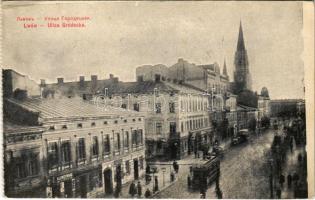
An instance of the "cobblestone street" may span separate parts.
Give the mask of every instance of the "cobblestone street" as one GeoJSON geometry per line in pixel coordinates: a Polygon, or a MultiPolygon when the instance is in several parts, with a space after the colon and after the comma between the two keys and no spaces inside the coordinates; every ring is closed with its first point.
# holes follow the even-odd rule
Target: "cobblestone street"
{"type": "MultiPolygon", "coordinates": [[[[248,142],[239,146],[232,147],[226,150],[225,155],[221,162],[221,166],[220,187],[223,193],[223,198],[269,198],[270,194],[268,177],[269,173],[268,163],[265,154],[270,148],[274,135],[272,130],[268,130],[267,132],[259,136],[253,135],[248,142]]],[[[178,180],[176,183],[160,193],[155,197],[162,198],[199,198],[199,191],[189,191],[187,185],[187,177],[189,166],[185,164],[194,162],[194,158],[187,158],[178,162],[180,164],[180,168],[178,180]]],[[[215,189],[215,184],[212,184],[207,191],[206,198],[216,198],[215,189]]]]}

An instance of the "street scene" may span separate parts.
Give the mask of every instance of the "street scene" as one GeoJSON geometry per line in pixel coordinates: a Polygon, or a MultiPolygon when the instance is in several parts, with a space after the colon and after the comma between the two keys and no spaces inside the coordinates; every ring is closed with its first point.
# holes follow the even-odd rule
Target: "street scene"
{"type": "Polygon", "coordinates": [[[283,3],[273,2],[269,5],[258,2],[94,2],[88,5],[83,2],[54,4],[34,3],[24,6],[18,2],[11,1],[4,4],[4,66],[2,70],[3,105],[4,177],[4,195],[11,198],[136,198],[159,199],[285,199],[308,198],[307,145],[304,73],[304,64],[300,57],[303,51],[301,31],[303,27],[303,8],[300,2],[283,3]],[[49,25],[42,25],[42,20],[49,25]]]}

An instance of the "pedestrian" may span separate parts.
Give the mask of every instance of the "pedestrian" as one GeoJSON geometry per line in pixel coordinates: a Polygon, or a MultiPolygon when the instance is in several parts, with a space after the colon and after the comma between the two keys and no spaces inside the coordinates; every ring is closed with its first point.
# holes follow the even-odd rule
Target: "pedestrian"
{"type": "Polygon", "coordinates": [[[136,189],[136,187],[134,181],[133,181],[130,186],[129,189],[129,193],[132,197],[133,198],[137,192],[136,189]]]}
{"type": "Polygon", "coordinates": [[[118,184],[117,184],[115,188],[114,195],[115,198],[119,198],[120,190],[118,184]]]}
{"type": "Polygon", "coordinates": [[[281,199],[281,189],[279,187],[276,192],[278,200],[279,199],[281,199]]]}
{"type": "Polygon", "coordinates": [[[155,176],[155,186],[154,184],[155,188],[154,186],[154,192],[159,191],[158,178],[159,177],[155,176]]]}
{"type": "Polygon", "coordinates": [[[291,135],[290,140],[290,148],[292,154],[293,151],[293,137],[291,135]]]}
{"type": "Polygon", "coordinates": [[[148,164],[146,167],[146,174],[150,174],[150,170],[151,172],[150,167],[148,164]]]}
{"type": "Polygon", "coordinates": [[[280,186],[283,187],[283,183],[285,182],[285,178],[283,174],[281,174],[279,180],[280,186]]]}
{"type": "Polygon", "coordinates": [[[138,197],[141,198],[142,194],[142,188],[141,183],[142,182],[138,181],[137,188],[138,197]]]}
{"type": "Polygon", "coordinates": [[[298,163],[301,164],[302,160],[302,156],[300,152],[298,155],[298,163]]]}
{"type": "Polygon", "coordinates": [[[150,198],[151,196],[151,192],[149,188],[147,188],[145,194],[145,198],[150,198]]]}
{"type": "Polygon", "coordinates": [[[189,174],[187,178],[187,183],[189,189],[191,186],[191,178],[189,174]]]}
{"type": "Polygon", "coordinates": [[[291,186],[292,178],[291,174],[288,174],[287,177],[288,188],[292,187],[291,186]]]}
{"type": "Polygon", "coordinates": [[[223,194],[221,190],[219,189],[221,188],[217,188],[216,190],[216,194],[218,199],[222,199],[223,198],[223,194]]]}
{"type": "Polygon", "coordinates": [[[176,165],[177,163],[174,159],[173,164],[173,168],[175,172],[176,170],[176,165]]]}
{"type": "Polygon", "coordinates": [[[176,175],[179,171],[179,165],[176,161],[175,169],[176,175]]]}
{"type": "Polygon", "coordinates": [[[299,175],[295,172],[292,179],[293,179],[294,185],[296,186],[299,179],[299,175]]]}

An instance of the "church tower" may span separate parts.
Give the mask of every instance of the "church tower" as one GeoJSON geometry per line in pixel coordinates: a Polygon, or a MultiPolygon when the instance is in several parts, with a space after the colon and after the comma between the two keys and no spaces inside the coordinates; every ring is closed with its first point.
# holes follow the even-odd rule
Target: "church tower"
{"type": "Polygon", "coordinates": [[[239,33],[237,45],[237,48],[235,54],[234,63],[235,67],[234,78],[234,93],[238,94],[239,93],[243,90],[251,90],[251,84],[252,84],[251,80],[251,76],[249,70],[249,66],[247,52],[245,46],[244,38],[243,34],[242,25],[240,21],[239,33]]]}

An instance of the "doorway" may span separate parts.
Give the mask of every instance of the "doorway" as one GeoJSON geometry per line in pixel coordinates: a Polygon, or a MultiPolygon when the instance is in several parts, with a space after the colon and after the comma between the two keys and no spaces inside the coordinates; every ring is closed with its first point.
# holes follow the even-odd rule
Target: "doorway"
{"type": "Polygon", "coordinates": [[[82,175],[84,176],[80,176],[80,184],[79,189],[80,187],[80,191],[79,194],[80,192],[80,197],[83,198],[87,198],[87,180],[86,175],[82,175]]]}
{"type": "Polygon", "coordinates": [[[134,159],[134,178],[136,181],[139,177],[139,170],[138,163],[138,159],[134,159]]]}
{"type": "Polygon", "coordinates": [[[178,142],[171,142],[170,147],[170,159],[177,159],[178,157],[178,152],[179,148],[178,150],[179,147],[178,142]]]}
{"type": "Polygon", "coordinates": [[[105,194],[112,194],[113,190],[112,189],[112,171],[111,169],[107,169],[105,170],[104,171],[104,184],[105,194]]]}
{"type": "Polygon", "coordinates": [[[72,196],[72,180],[68,180],[64,181],[64,186],[65,194],[65,198],[71,198],[72,196]]]}

